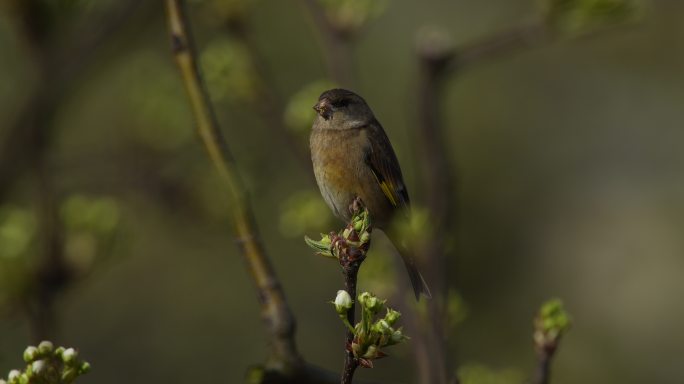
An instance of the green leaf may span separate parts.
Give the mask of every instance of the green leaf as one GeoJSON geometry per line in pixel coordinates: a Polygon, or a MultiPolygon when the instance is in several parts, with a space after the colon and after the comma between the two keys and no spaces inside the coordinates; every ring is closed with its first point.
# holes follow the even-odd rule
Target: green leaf
{"type": "Polygon", "coordinates": [[[331,243],[329,235],[322,235],[322,239],[320,241],[316,241],[312,239],[307,236],[303,237],[307,245],[316,251],[316,253],[322,256],[333,258],[336,258],[331,251],[331,243]]]}

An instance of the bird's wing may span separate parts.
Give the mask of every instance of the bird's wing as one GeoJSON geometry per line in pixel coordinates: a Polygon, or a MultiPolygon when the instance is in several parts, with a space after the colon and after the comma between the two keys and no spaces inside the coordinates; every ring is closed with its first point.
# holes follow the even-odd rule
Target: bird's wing
{"type": "Polygon", "coordinates": [[[372,171],[384,194],[394,207],[398,207],[407,211],[410,203],[407,189],[404,183],[398,161],[390,142],[379,122],[375,121],[367,126],[366,131],[369,140],[369,145],[365,155],[366,162],[372,171]]]}

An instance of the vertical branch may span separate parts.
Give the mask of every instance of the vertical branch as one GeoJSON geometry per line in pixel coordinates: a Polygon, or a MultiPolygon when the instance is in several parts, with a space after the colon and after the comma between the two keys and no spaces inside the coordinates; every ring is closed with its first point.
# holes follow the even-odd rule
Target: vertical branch
{"type": "Polygon", "coordinates": [[[558,299],[552,299],[543,303],[538,313],[533,322],[534,326],[533,338],[535,349],[537,356],[537,363],[534,376],[533,384],[549,384],[550,380],[550,368],[551,362],[558,348],[562,336],[566,333],[569,328],[571,323],[569,314],[566,312],[562,302],[558,299]]]}
{"type": "Polygon", "coordinates": [[[455,173],[451,165],[444,139],[441,118],[441,92],[447,72],[447,65],[451,60],[453,52],[441,42],[425,40],[419,47],[419,86],[418,90],[419,108],[419,143],[423,167],[423,184],[426,189],[427,208],[431,219],[431,231],[427,235],[426,247],[420,251],[422,264],[433,290],[433,300],[427,302],[429,322],[416,342],[423,353],[427,353],[430,358],[419,358],[419,369],[421,382],[446,384],[449,371],[444,323],[447,292],[447,256],[445,252],[447,239],[455,231],[453,218],[456,213],[455,184],[455,173]]]}
{"type": "MultiPolygon", "coordinates": [[[[343,237],[332,232],[330,236],[331,242],[330,248],[337,257],[341,267],[344,280],[345,290],[352,299],[351,305],[347,310],[347,323],[353,327],[355,323],[355,300],[357,296],[357,283],[358,273],[370,246],[370,234],[373,229],[361,199],[357,197],[348,208],[355,216],[343,232],[343,237]],[[364,211],[363,224],[357,229],[354,224],[355,217],[364,211]],[[360,238],[360,233],[364,234],[360,238]]],[[[351,384],[355,371],[362,362],[354,356],[352,345],[356,336],[351,329],[347,329],[345,344],[345,357],[341,380],[341,384],[351,384]]]]}
{"type": "Polygon", "coordinates": [[[549,384],[550,376],[550,364],[552,359],[553,353],[543,349],[537,351],[537,364],[534,377],[533,384],[549,384]]]}
{"type": "Polygon", "coordinates": [[[43,248],[42,259],[35,272],[35,281],[32,314],[32,324],[33,340],[37,342],[48,339],[53,338],[57,324],[54,308],[54,298],[68,285],[73,281],[73,276],[64,256],[64,229],[59,213],[59,202],[55,191],[50,172],[44,158],[40,158],[36,167],[39,186],[38,196],[39,220],[39,231],[41,243],[43,248]]]}
{"type": "Polygon", "coordinates": [[[29,171],[35,174],[38,185],[37,200],[41,249],[37,265],[33,271],[32,285],[22,299],[29,322],[33,339],[37,341],[53,337],[56,326],[54,299],[74,278],[64,258],[63,230],[58,209],[58,201],[46,156],[54,134],[52,121],[61,104],[73,88],[74,80],[91,61],[96,47],[111,36],[128,14],[139,5],[137,1],[128,1],[116,6],[106,12],[106,19],[88,18],[85,27],[77,29],[77,39],[67,39],[65,44],[56,36],[55,17],[44,2],[33,0],[12,0],[3,5],[13,14],[26,53],[34,63],[36,83],[29,100],[23,106],[0,144],[0,200],[4,200],[17,180],[29,171]]]}
{"type": "Polygon", "coordinates": [[[325,13],[325,10],[317,0],[302,0],[304,6],[308,11],[311,17],[313,23],[320,33],[321,39],[320,43],[325,59],[328,72],[334,82],[343,87],[354,89],[356,83],[354,74],[352,46],[352,31],[345,30],[334,25],[330,21],[325,13]]]}
{"type": "MultiPolygon", "coordinates": [[[[342,270],[344,279],[345,289],[352,298],[357,298],[357,288],[356,290],[358,272],[361,265],[362,260],[358,261],[343,261],[341,257],[342,270]]],[[[346,384],[351,384],[355,371],[359,365],[358,361],[354,357],[351,347],[354,337],[354,333],[348,329],[346,335],[346,352],[344,366],[342,374],[341,383],[346,384]]],[[[352,301],[352,305],[347,314],[347,319],[350,324],[355,324],[355,303],[352,301]]]]}
{"type": "Polygon", "coordinates": [[[185,4],[183,0],[167,0],[166,5],[173,52],[187,91],[195,118],[197,131],[212,162],[225,183],[232,208],[232,220],[237,241],[246,260],[251,277],[255,283],[260,301],[262,317],[271,335],[272,350],[271,365],[287,370],[298,370],[302,363],[294,341],[295,321],[273,268],[258,237],[258,233],[242,182],[238,177],[234,161],[230,155],[226,141],[222,135],[206,89],[197,61],[185,4]]]}
{"type": "Polygon", "coordinates": [[[306,142],[302,140],[289,129],[285,125],[283,121],[285,108],[285,104],[272,87],[275,83],[266,65],[266,61],[259,51],[255,42],[251,37],[249,33],[249,27],[244,20],[241,19],[237,20],[229,20],[228,25],[229,30],[244,46],[251,60],[254,70],[259,78],[258,84],[256,86],[257,97],[254,106],[258,111],[258,115],[263,119],[265,124],[270,127],[280,137],[281,141],[288,144],[301,166],[305,169],[310,169],[311,165],[311,161],[306,142]]]}
{"type": "Polygon", "coordinates": [[[89,19],[74,35],[78,38],[69,41],[65,46],[57,45],[52,32],[44,29],[52,23],[45,20],[47,12],[39,2],[34,0],[12,0],[9,4],[10,11],[14,13],[19,21],[26,52],[32,57],[36,67],[38,81],[29,99],[21,108],[15,121],[11,123],[0,145],[0,200],[4,199],[16,179],[22,176],[31,167],[33,155],[43,152],[50,142],[51,128],[50,123],[54,114],[68,97],[77,79],[92,62],[98,47],[113,36],[120,26],[141,4],[136,0],[131,0],[115,5],[100,18],[89,19]]]}

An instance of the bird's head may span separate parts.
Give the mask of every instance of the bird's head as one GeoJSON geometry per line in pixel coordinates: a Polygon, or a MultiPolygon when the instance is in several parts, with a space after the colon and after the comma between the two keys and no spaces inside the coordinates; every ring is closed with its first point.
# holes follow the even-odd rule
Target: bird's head
{"type": "Polygon", "coordinates": [[[353,92],[342,89],[332,89],[322,93],[313,108],[318,114],[316,123],[322,128],[335,129],[341,129],[354,128],[368,124],[374,118],[373,113],[363,98],[353,92]]]}

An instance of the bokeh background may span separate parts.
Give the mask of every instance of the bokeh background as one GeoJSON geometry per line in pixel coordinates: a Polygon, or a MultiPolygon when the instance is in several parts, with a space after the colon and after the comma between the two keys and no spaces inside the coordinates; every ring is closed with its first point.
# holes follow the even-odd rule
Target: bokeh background
{"type": "MultiPolygon", "coordinates": [[[[0,21],[0,285],[0,373],[19,366],[21,350],[44,333],[59,343],[77,347],[94,368],[82,383],[205,382],[243,382],[246,368],[264,361],[268,346],[256,299],[241,256],[232,239],[224,192],[194,133],[192,114],[169,48],[162,2],[72,1],[4,1],[0,21]]],[[[469,372],[468,383],[523,383],[534,367],[531,320],[540,302],[550,297],[561,297],[574,320],[554,362],[553,383],[682,383],[683,373],[684,217],[684,2],[674,0],[643,1],[622,23],[605,16],[585,30],[584,16],[571,16],[556,35],[443,77],[441,104],[444,141],[457,183],[453,232],[448,243],[448,285],[458,294],[458,319],[449,333],[450,359],[469,372]]],[[[306,155],[311,108],[319,92],[336,82],[326,60],[330,47],[303,2],[266,0],[192,1],[191,14],[205,75],[224,131],[248,188],[260,231],[298,321],[297,341],[306,360],[336,372],[342,365],[342,326],[328,303],[342,283],[336,264],[313,255],[301,239],[338,227],[319,196],[306,155]]],[[[337,8],[330,0],[319,5],[338,11],[355,32],[344,55],[349,84],[369,102],[391,138],[418,210],[426,204],[421,178],[424,159],[416,149],[419,120],[417,39],[427,28],[457,48],[484,37],[544,18],[544,7],[532,0],[387,1],[337,8]]],[[[360,371],[358,377],[403,383],[414,382],[415,366],[410,343],[397,347],[372,370],[360,371]]],[[[392,293],[393,266],[379,242],[360,287],[374,287],[371,278],[386,279],[385,289],[392,293]]]]}

